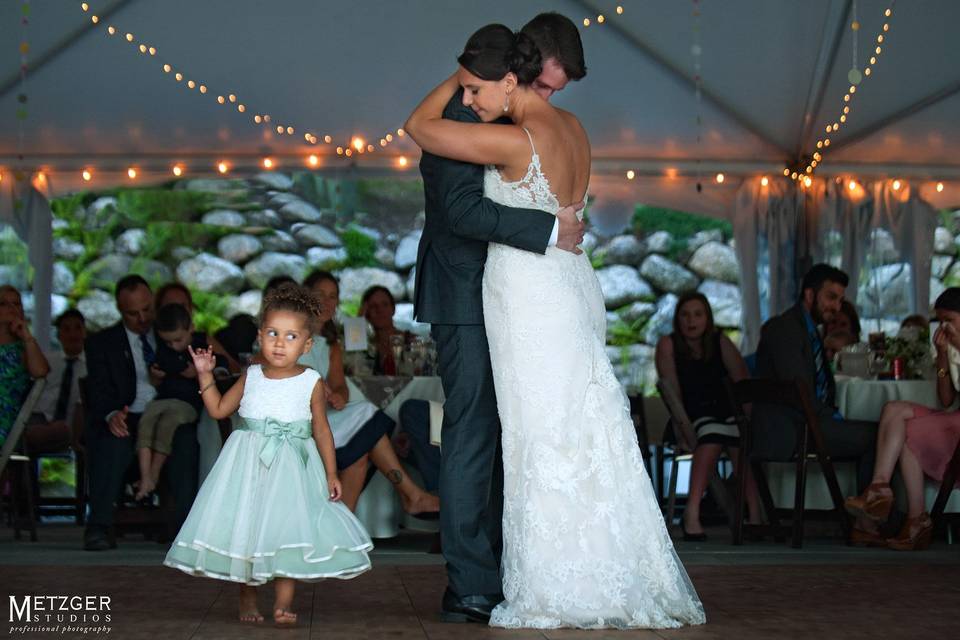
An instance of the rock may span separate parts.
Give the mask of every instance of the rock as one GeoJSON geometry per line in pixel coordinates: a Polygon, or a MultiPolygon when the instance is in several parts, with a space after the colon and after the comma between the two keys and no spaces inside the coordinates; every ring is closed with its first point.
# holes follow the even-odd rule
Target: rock
{"type": "Polygon", "coordinates": [[[53,252],[56,257],[68,260],[75,260],[81,257],[85,253],[85,248],[83,244],[66,238],[58,237],[53,238],[53,252]]]}
{"type": "Polygon", "coordinates": [[[138,256],[143,250],[146,239],[146,232],[142,229],[128,229],[119,235],[115,241],[115,249],[117,252],[132,256],[138,256]]]}
{"type": "Polygon", "coordinates": [[[0,285],[8,285],[12,286],[21,292],[27,289],[28,284],[27,275],[27,270],[26,266],[20,266],[0,265],[0,285]]]}
{"type": "Polygon", "coordinates": [[[142,275],[148,282],[157,283],[165,283],[173,280],[173,273],[169,267],[165,264],[155,260],[143,258],[134,258],[131,264],[130,272],[142,275]]]}
{"type": "MultiPolygon", "coordinates": [[[[895,263],[874,268],[868,272],[866,283],[858,287],[857,306],[861,316],[872,317],[895,317],[902,318],[910,313],[912,294],[910,283],[911,279],[911,270],[909,264],[901,263],[895,263]]],[[[957,269],[956,265],[948,274],[948,278],[955,274],[957,269]]]]}
{"type": "Polygon", "coordinates": [[[177,188],[185,190],[218,193],[228,192],[241,190],[246,192],[247,186],[244,181],[237,179],[210,179],[202,178],[200,179],[181,180],[177,184],[177,188]]]}
{"type": "Polygon", "coordinates": [[[296,229],[293,234],[299,244],[304,247],[312,247],[316,246],[332,248],[341,246],[342,242],[335,232],[323,226],[315,224],[304,224],[296,229]]]}
{"type": "Polygon", "coordinates": [[[256,318],[259,314],[262,298],[262,291],[258,290],[248,290],[231,299],[228,305],[228,319],[240,314],[247,314],[256,318]]]}
{"type": "Polygon", "coordinates": [[[236,211],[228,210],[215,210],[203,215],[201,220],[202,224],[209,225],[229,227],[242,227],[246,225],[246,220],[242,214],[236,211]]]}
{"type": "Polygon", "coordinates": [[[711,279],[734,283],[739,283],[739,267],[734,250],[726,245],[715,241],[710,241],[698,248],[694,253],[688,264],[689,268],[704,279],[711,279]]]}
{"type": "Polygon", "coordinates": [[[431,325],[428,323],[421,323],[414,320],[414,305],[411,303],[397,303],[393,319],[394,325],[401,330],[409,331],[417,335],[424,336],[430,336],[431,325]]]}
{"type": "Polygon", "coordinates": [[[177,279],[190,288],[205,292],[226,293],[236,293],[242,288],[245,280],[243,271],[232,263],[208,253],[202,253],[180,263],[177,268],[177,279]]]}
{"type": "Polygon", "coordinates": [[[648,253],[665,254],[670,253],[673,243],[673,237],[668,231],[657,231],[646,238],[645,242],[648,253]]]}
{"type": "Polygon", "coordinates": [[[894,239],[891,233],[885,229],[879,228],[875,228],[870,231],[870,236],[868,252],[873,256],[877,263],[884,265],[896,263],[899,261],[899,253],[895,246],[894,239]]]}
{"type": "Polygon", "coordinates": [[[117,309],[114,295],[98,289],[90,290],[89,294],[77,302],[77,309],[84,315],[87,331],[91,333],[108,327],[120,321],[121,315],[117,309]]]}
{"type": "Polygon", "coordinates": [[[75,278],[69,267],[64,262],[54,262],[53,267],[52,290],[54,294],[69,295],[72,290],[75,283],[75,278]]]}
{"type": "Polygon", "coordinates": [[[306,251],[306,262],[310,268],[319,268],[327,270],[336,269],[340,268],[346,261],[348,257],[346,249],[342,247],[333,248],[313,247],[306,251]]]}
{"type": "Polygon", "coordinates": [[[663,291],[679,294],[696,288],[698,283],[697,277],[685,268],[659,255],[650,255],[644,261],[640,269],[640,274],[655,287],[663,291]]]}
{"type": "Polygon", "coordinates": [[[269,188],[281,191],[289,191],[293,186],[293,180],[285,174],[274,172],[263,172],[253,176],[252,181],[269,188]]]}
{"type": "Polygon", "coordinates": [[[604,297],[606,309],[615,309],[638,300],[645,300],[654,298],[653,290],[640,276],[636,269],[625,265],[615,265],[601,269],[596,272],[604,297]]]}
{"type": "Polygon", "coordinates": [[[640,323],[641,324],[647,321],[656,311],[656,305],[652,303],[648,302],[637,301],[632,303],[630,306],[618,312],[618,317],[628,324],[640,323]]]}
{"type": "Polygon", "coordinates": [[[583,240],[579,246],[585,253],[590,254],[596,249],[599,243],[597,236],[591,232],[585,232],[583,240]]]}
{"type": "Polygon", "coordinates": [[[244,273],[248,281],[255,287],[262,289],[272,277],[283,275],[289,276],[297,282],[301,282],[306,274],[307,262],[302,256],[298,255],[274,252],[266,252],[245,265],[244,273]]]}
{"type": "Polygon", "coordinates": [[[932,257],[931,272],[932,276],[941,279],[946,275],[947,271],[951,265],[953,260],[953,256],[941,255],[935,255],[932,257]]]}
{"type": "Polygon", "coordinates": [[[655,388],[657,378],[655,370],[651,373],[654,363],[654,348],[645,344],[635,344],[626,346],[607,346],[607,355],[618,380],[628,393],[643,394],[646,390],[655,388]]]}
{"type": "Polygon", "coordinates": [[[101,257],[89,264],[83,271],[84,277],[89,279],[90,284],[94,287],[106,290],[112,290],[117,282],[130,272],[133,260],[130,256],[118,254],[108,254],[101,257]]]}
{"type": "Polygon", "coordinates": [[[383,237],[382,232],[367,226],[352,224],[349,228],[366,236],[378,243],[382,241],[383,237]]]}
{"type": "Polygon", "coordinates": [[[640,265],[647,253],[646,245],[633,235],[621,235],[613,238],[599,251],[603,251],[603,260],[605,265],[625,265],[636,266],[640,265]]]}
{"type": "Polygon", "coordinates": [[[86,218],[93,220],[100,220],[108,215],[117,211],[117,199],[113,197],[100,197],[88,206],[86,212],[86,218]]]}
{"type": "Polygon", "coordinates": [[[269,198],[269,203],[271,207],[279,209],[284,205],[294,202],[300,202],[303,200],[296,195],[291,193],[289,193],[272,191],[267,194],[269,198]]]}
{"type": "Polygon", "coordinates": [[[372,267],[364,267],[360,268],[347,268],[339,272],[340,286],[340,300],[358,300],[367,289],[374,285],[381,285],[390,290],[397,302],[406,299],[406,288],[399,275],[394,272],[372,267]]]}
{"type": "Polygon", "coordinates": [[[221,257],[235,264],[242,264],[248,261],[260,253],[263,249],[263,245],[259,239],[250,235],[242,234],[232,234],[222,237],[218,242],[218,252],[221,257]]]}
{"type": "Polygon", "coordinates": [[[729,283],[712,280],[706,280],[699,286],[698,291],[707,297],[713,312],[715,326],[720,327],[740,327],[742,319],[742,299],[739,287],[729,283]]]}
{"type": "Polygon", "coordinates": [[[300,247],[292,235],[282,230],[275,230],[271,233],[264,234],[258,237],[264,250],[284,253],[291,252],[296,252],[300,250],[300,247]]]}
{"type": "Polygon", "coordinates": [[[312,205],[302,200],[293,200],[281,206],[279,210],[280,215],[285,221],[292,222],[318,223],[322,220],[322,215],[320,211],[312,205]]]}
{"type": "Polygon", "coordinates": [[[258,211],[254,211],[247,214],[247,220],[249,224],[253,226],[266,227],[276,229],[281,228],[284,224],[283,219],[272,209],[266,209],[258,211]]]}
{"type": "MultiPolygon", "coordinates": [[[[69,301],[65,296],[56,294],[51,294],[51,307],[50,312],[51,320],[55,320],[58,316],[69,308],[69,301]]],[[[21,293],[21,298],[25,317],[32,322],[34,318],[35,306],[35,299],[32,292],[26,291],[21,293]]],[[[36,331],[36,326],[33,330],[36,331]]]]}
{"type": "Polygon", "coordinates": [[[711,229],[697,232],[687,240],[687,251],[691,255],[701,247],[709,242],[714,242],[723,243],[723,233],[718,229],[711,229]]]}
{"type": "Polygon", "coordinates": [[[656,311],[647,324],[646,330],[644,338],[644,342],[650,345],[655,345],[659,338],[672,332],[673,317],[678,297],[671,293],[667,293],[656,302],[657,307],[656,311]]]}
{"type": "Polygon", "coordinates": [[[929,295],[929,308],[932,313],[936,299],[948,288],[938,279],[934,277],[931,277],[929,287],[930,288],[929,295]]]}
{"type": "Polygon", "coordinates": [[[406,235],[400,240],[395,253],[394,266],[398,271],[405,271],[416,264],[417,254],[422,231],[417,230],[406,235]]]}
{"type": "Polygon", "coordinates": [[[51,228],[55,233],[57,230],[61,230],[69,228],[70,224],[68,221],[58,218],[53,218],[51,222],[51,228]]]}
{"type": "Polygon", "coordinates": [[[375,252],[374,258],[382,267],[389,269],[395,269],[395,253],[389,249],[381,246],[375,252]]]}
{"type": "Polygon", "coordinates": [[[177,263],[182,262],[196,256],[200,252],[192,247],[182,246],[176,246],[171,252],[171,256],[177,263]]]}
{"type": "Polygon", "coordinates": [[[934,253],[952,255],[956,253],[956,246],[954,242],[954,238],[950,231],[946,228],[939,225],[935,230],[934,241],[934,253]]]}
{"type": "Polygon", "coordinates": [[[406,284],[406,289],[410,300],[415,300],[416,269],[415,265],[410,271],[407,277],[406,284]]]}

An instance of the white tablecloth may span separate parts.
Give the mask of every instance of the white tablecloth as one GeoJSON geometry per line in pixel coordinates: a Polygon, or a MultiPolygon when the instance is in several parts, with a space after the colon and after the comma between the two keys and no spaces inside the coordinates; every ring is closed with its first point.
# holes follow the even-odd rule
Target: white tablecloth
{"type": "Polygon", "coordinates": [[[836,388],[837,407],[844,418],[852,420],[879,421],[882,408],[887,401],[906,400],[930,407],[939,407],[936,391],[936,382],[928,380],[869,380],[838,377],[836,388]]]}

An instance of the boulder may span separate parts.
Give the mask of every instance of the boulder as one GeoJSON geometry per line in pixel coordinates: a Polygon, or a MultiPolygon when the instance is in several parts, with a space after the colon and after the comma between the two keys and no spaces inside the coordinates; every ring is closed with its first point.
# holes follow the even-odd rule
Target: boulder
{"type": "Polygon", "coordinates": [[[197,178],[199,179],[182,180],[176,183],[176,189],[214,193],[220,193],[238,191],[247,191],[247,185],[243,180],[237,179],[221,179],[197,178]]]}
{"type": "MultiPolygon", "coordinates": [[[[314,206],[302,200],[297,199],[282,205],[279,210],[279,214],[285,221],[292,222],[319,223],[322,218],[321,212],[314,206]]],[[[271,202],[272,206],[277,203],[271,202]]]]}
{"type": "Polygon", "coordinates": [[[93,289],[84,297],[77,302],[77,309],[84,315],[87,331],[92,332],[100,330],[115,324],[121,320],[121,314],[117,309],[114,296],[108,292],[97,289],[93,289]]]}
{"type": "Polygon", "coordinates": [[[258,236],[264,250],[285,253],[290,253],[299,251],[300,247],[292,235],[282,230],[275,230],[271,233],[268,233],[258,236]]]}
{"type": "Polygon", "coordinates": [[[93,220],[100,220],[117,211],[117,199],[113,197],[101,197],[97,199],[88,206],[86,212],[86,219],[93,220]]]}
{"type": "Polygon", "coordinates": [[[177,263],[182,262],[198,255],[199,251],[193,247],[181,246],[177,246],[172,249],[171,256],[177,263]]]}
{"type": "Polygon", "coordinates": [[[342,246],[342,242],[338,235],[333,231],[321,225],[315,224],[304,224],[296,228],[293,234],[298,243],[304,247],[313,247],[317,246],[330,248],[342,246]]]}
{"type": "Polygon", "coordinates": [[[255,211],[247,213],[247,221],[252,226],[264,227],[276,229],[280,228],[284,226],[284,222],[277,212],[272,209],[264,209],[259,211],[255,211]]]}
{"type": "Polygon", "coordinates": [[[262,291],[258,290],[248,290],[232,298],[228,304],[228,319],[240,314],[247,314],[256,318],[259,314],[262,298],[262,291]]]}
{"type": "Polygon", "coordinates": [[[593,233],[588,231],[584,235],[583,240],[579,246],[584,253],[591,254],[597,247],[599,243],[597,236],[593,233]]]}
{"type": "Polygon", "coordinates": [[[117,237],[115,241],[115,250],[120,253],[132,256],[136,256],[142,253],[146,240],[146,232],[142,229],[135,228],[126,230],[117,237]]]}
{"type": "Polygon", "coordinates": [[[605,265],[625,265],[636,266],[640,265],[647,253],[646,245],[633,235],[620,235],[613,238],[599,251],[603,251],[603,261],[605,265]]]}
{"type": "Polygon", "coordinates": [[[394,268],[400,271],[405,271],[416,264],[418,249],[422,231],[418,230],[408,234],[401,239],[396,250],[394,260],[394,268]]]}
{"type": "Polygon", "coordinates": [[[55,237],[53,240],[53,252],[56,257],[67,260],[76,260],[84,254],[85,248],[83,244],[63,237],[55,237]]]}
{"type": "Polygon", "coordinates": [[[666,231],[657,231],[650,235],[645,240],[646,248],[649,253],[661,254],[665,254],[669,253],[673,245],[673,235],[666,231]]]}
{"type": "Polygon", "coordinates": [[[740,327],[742,318],[742,299],[739,287],[728,283],[714,280],[706,280],[698,287],[698,291],[707,297],[713,312],[715,326],[720,327],[740,327]]]}
{"type": "Polygon", "coordinates": [[[662,336],[670,334],[673,329],[672,325],[676,304],[678,299],[676,295],[669,293],[659,299],[656,304],[657,308],[654,314],[650,319],[647,324],[644,338],[644,342],[650,345],[655,345],[662,336]]]}
{"type": "Polygon", "coordinates": [[[218,242],[218,254],[224,259],[236,264],[243,264],[257,255],[263,250],[263,246],[260,240],[256,237],[245,234],[233,234],[222,237],[218,242]]]}
{"type": "Polygon", "coordinates": [[[301,282],[306,274],[307,264],[305,258],[299,255],[271,252],[266,252],[246,264],[243,271],[246,278],[253,286],[262,289],[272,277],[283,275],[289,276],[297,282],[301,282]]]}
{"type": "Polygon", "coordinates": [[[74,275],[68,266],[62,262],[54,262],[53,267],[52,290],[54,294],[69,295],[74,287],[75,281],[74,275]]]}
{"type": "Polygon", "coordinates": [[[640,323],[641,324],[647,321],[656,312],[656,305],[649,302],[636,301],[627,307],[622,309],[617,312],[618,317],[628,324],[640,323]]]}
{"type": "Polygon", "coordinates": [[[242,214],[236,211],[228,210],[215,210],[203,215],[201,220],[202,224],[209,225],[229,227],[242,227],[246,225],[246,220],[242,214]]]}
{"type": "Polygon", "coordinates": [[[0,285],[8,285],[12,286],[21,292],[27,289],[28,283],[26,266],[6,265],[0,265],[0,285]]]}
{"type": "Polygon", "coordinates": [[[243,271],[233,263],[208,253],[201,253],[194,257],[187,259],[179,264],[176,271],[177,279],[192,289],[206,292],[225,293],[236,293],[242,288],[245,280],[243,271]]]}
{"type": "Polygon", "coordinates": [[[650,255],[644,261],[640,269],[640,274],[655,287],[660,290],[677,294],[685,292],[696,288],[699,282],[697,277],[685,268],[660,255],[650,255]]]}
{"type": "Polygon", "coordinates": [[[939,254],[954,255],[956,252],[956,247],[953,236],[947,228],[939,226],[935,229],[934,242],[934,251],[939,254]]]}
{"type": "Polygon", "coordinates": [[[395,269],[395,253],[388,248],[382,246],[377,248],[374,258],[380,266],[389,269],[395,269]]]}
{"type": "Polygon", "coordinates": [[[939,279],[944,278],[953,261],[953,257],[946,255],[935,255],[932,257],[931,270],[931,275],[939,279]]]}
{"type": "Polygon", "coordinates": [[[629,394],[642,394],[648,390],[655,388],[657,378],[654,363],[654,348],[645,344],[634,344],[620,347],[611,345],[607,347],[607,355],[613,368],[615,376],[629,394]]]}
{"type": "Polygon", "coordinates": [[[90,286],[106,290],[112,290],[117,282],[124,276],[130,273],[133,260],[130,256],[119,254],[106,254],[91,263],[84,270],[85,277],[89,278],[90,286]]]}
{"type": "Polygon", "coordinates": [[[307,263],[310,268],[336,269],[342,266],[348,258],[347,250],[342,247],[333,248],[317,247],[313,247],[308,249],[305,256],[307,263]]]}
{"type": "Polygon", "coordinates": [[[271,189],[282,191],[289,191],[293,186],[293,180],[288,176],[284,174],[276,172],[263,172],[256,175],[252,178],[253,182],[271,189]]]}
{"type": "Polygon", "coordinates": [[[406,288],[400,276],[394,272],[372,267],[342,269],[339,273],[340,294],[341,300],[358,300],[367,289],[374,285],[381,285],[390,290],[397,302],[406,299],[406,288]]]}
{"type": "MultiPolygon", "coordinates": [[[[69,308],[69,301],[65,296],[56,294],[51,294],[51,306],[50,310],[51,320],[55,320],[58,316],[69,308]]],[[[32,292],[27,291],[21,293],[21,298],[25,317],[32,322],[34,318],[35,308],[35,299],[32,292]]],[[[36,331],[36,326],[33,330],[36,331]]]]}
{"type": "Polygon", "coordinates": [[[636,269],[625,265],[615,265],[597,270],[596,274],[603,293],[606,309],[616,309],[638,300],[645,300],[654,298],[653,290],[640,276],[636,269]]]}
{"type": "Polygon", "coordinates": [[[691,255],[701,247],[709,242],[723,243],[723,233],[718,229],[712,229],[697,232],[688,239],[686,248],[689,255],[691,255]]]}
{"type": "Polygon", "coordinates": [[[734,249],[720,242],[711,241],[704,244],[695,251],[688,264],[689,268],[702,278],[718,280],[735,284],[739,282],[739,267],[734,249]]]}

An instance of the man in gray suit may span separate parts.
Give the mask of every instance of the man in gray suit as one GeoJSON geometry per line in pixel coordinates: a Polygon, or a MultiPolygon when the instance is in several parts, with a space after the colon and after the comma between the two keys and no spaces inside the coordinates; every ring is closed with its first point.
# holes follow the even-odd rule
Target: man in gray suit
{"type": "MultiPolygon", "coordinates": [[[[817,264],[810,269],[802,281],[800,298],[796,305],[763,326],[757,355],[757,377],[784,380],[799,379],[808,387],[828,454],[834,458],[856,458],[858,491],[863,491],[870,483],[874,466],[877,430],[877,423],[843,419],[836,407],[835,396],[836,384],[828,363],[818,327],[831,320],[840,308],[849,277],[842,271],[826,264],[817,264]]],[[[777,406],[757,404],[753,410],[754,439],[753,448],[756,456],[772,460],[789,460],[797,447],[795,426],[802,418],[798,412],[777,406]]],[[[869,543],[876,530],[872,522],[858,522],[854,534],[854,542],[869,543]]]]}
{"type": "MultiPolygon", "coordinates": [[[[491,609],[503,599],[499,568],[501,547],[502,469],[499,420],[482,307],[481,285],[489,241],[543,254],[550,245],[576,253],[584,231],[573,207],[565,207],[555,216],[544,211],[508,208],[483,197],[483,167],[423,153],[420,165],[424,183],[426,220],[418,251],[415,291],[415,318],[432,324],[432,334],[438,346],[439,368],[445,395],[440,482],[442,548],[447,564],[448,586],[442,601],[442,620],[453,622],[488,622],[491,609]]],[[[585,76],[582,47],[575,24],[559,14],[540,14],[524,28],[540,48],[545,62],[538,93],[546,99],[570,80],[585,76]]],[[[462,104],[462,90],[449,101],[443,117],[463,122],[480,122],[478,115],[462,104]]]]}

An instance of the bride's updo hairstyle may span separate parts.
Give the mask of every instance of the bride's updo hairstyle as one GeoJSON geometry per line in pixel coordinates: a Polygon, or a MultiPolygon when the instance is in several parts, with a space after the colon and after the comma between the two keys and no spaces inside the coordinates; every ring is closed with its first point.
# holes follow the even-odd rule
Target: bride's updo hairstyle
{"type": "Polygon", "coordinates": [[[529,85],[542,73],[542,60],[540,52],[532,39],[524,33],[515,33],[503,24],[490,24],[476,31],[469,39],[462,54],[457,59],[460,65],[478,78],[488,81],[499,81],[510,72],[516,74],[519,85],[529,85]]]}

